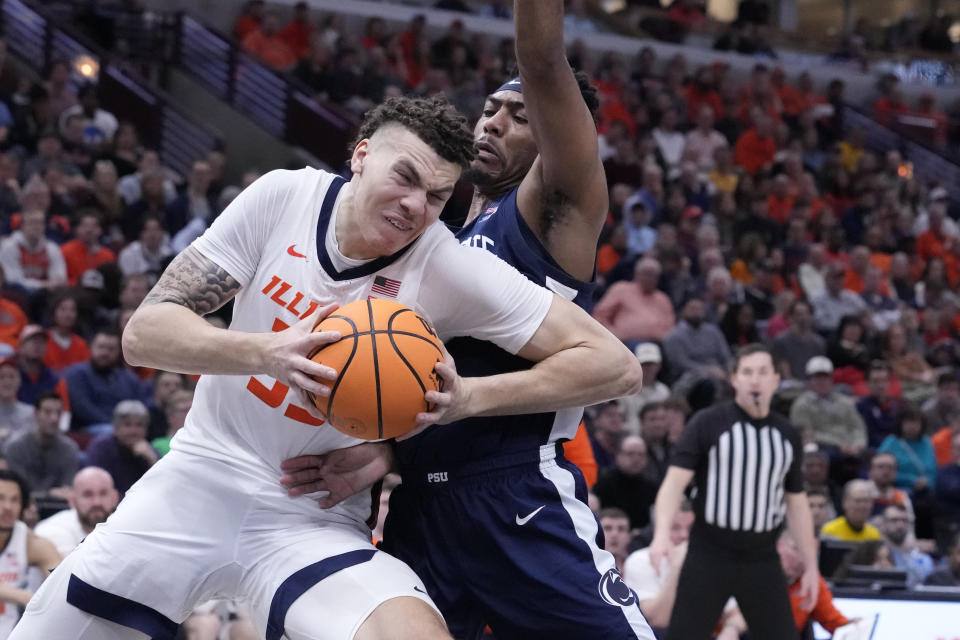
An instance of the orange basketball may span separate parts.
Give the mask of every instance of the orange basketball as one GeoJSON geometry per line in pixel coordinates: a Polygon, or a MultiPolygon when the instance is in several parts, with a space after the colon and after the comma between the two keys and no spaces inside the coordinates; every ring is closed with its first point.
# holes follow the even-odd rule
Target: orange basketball
{"type": "Polygon", "coordinates": [[[339,371],[339,378],[332,384],[330,397],[314,397],[315,404],[327,417],[329,423],[345,434],[367,440],[390,438],[404,434],[416,426],[415,415],[432,409],[423,397],[428,390],[440,390],[442,382],[434,370],[435,365],[443,359],[442,346],[431,325],[419,314],[401,303],[380,299],[368,299],[350,303],[340,308],[317,325],[315,331],[339,331],[343,337],[337,342],[327,345],[311,355],[311,359],[339,371]]]}

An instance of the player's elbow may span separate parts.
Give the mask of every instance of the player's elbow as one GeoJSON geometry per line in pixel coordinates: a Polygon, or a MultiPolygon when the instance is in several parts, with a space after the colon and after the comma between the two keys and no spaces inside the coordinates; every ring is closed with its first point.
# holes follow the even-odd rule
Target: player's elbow
{"type": "Polygon", "coordinates": [[[643,375],[642,368],[636,357],[627,349],[621,344],[618,350],[616,365],[612,370],[621,372],[616,382],[617,388],[617,398],[634,394],[641,390],[643,381],[643,375]]]}
{"type": "Polygon", "coordinates": [[[141,322],[139,317],[140,312],[135,312],[131,317],[122,333],[121,339],[121,343],[124,361],[132,366],[144,366],[143,342],[141,334],[141,322]]]}

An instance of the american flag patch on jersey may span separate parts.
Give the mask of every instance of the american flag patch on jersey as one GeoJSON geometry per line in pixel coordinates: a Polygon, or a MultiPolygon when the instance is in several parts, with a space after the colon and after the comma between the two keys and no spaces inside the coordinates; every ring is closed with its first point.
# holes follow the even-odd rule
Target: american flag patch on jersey
{"type": "Polygon", "coordinates": [[[376,276],[371,289],[372,294],[382,295],[395,298],[398,294],[401,285],[401,281],[388,278],[381,276],[376,276]]]}

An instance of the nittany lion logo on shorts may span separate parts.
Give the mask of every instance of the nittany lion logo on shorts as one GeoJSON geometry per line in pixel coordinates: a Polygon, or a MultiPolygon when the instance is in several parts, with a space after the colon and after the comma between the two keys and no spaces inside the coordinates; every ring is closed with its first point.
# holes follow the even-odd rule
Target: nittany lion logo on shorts
{"type": "Polygon", "coordinates": [[[601,577],[598,587],[599,593],[604,601],[613,606],[632,606],[637,601],[634,592],[627,586],[619,572],[615,569],[610,569],[601,577]]]}

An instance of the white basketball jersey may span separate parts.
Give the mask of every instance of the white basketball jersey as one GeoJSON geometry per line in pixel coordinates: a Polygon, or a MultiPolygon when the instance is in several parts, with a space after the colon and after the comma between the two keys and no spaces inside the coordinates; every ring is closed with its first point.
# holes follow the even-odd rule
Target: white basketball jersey
{"type": "MultiPolygon", "coordinates": [[[[11,536],[5,548],[0,553],[0,584],[14,588],[25,588],[28,567],[27,548],[27,541],[29,529],[25,523],[17,521],[14,526],[11,536]]],[[[5,638],[10,634],[20,617],[20,610],[16,604],[9,602],[0,602],[0,638],[5,638]]]]}
{"type": "MultiPolygon", "coordinates": [[[[221,267],[243,286],[236,299],[230,329],[249,332],[282,331],[320,306],[335,302],[343,304],[372,296],[397,300],[425,315],[443,340],[460,335],[473,335],[492,342],[515,354],[532,336],[547,313],[553,296],[486,251],[462,247],[441,222],[428,227],[420,238],[399,253],[363,263],[340,256],[334,232],[337,209],[350,185],[332,174],[307,168],[297,171],[272,171],[245,190],[192,246],[221,267]]],[[[287,386],[265,375],[249,376],[203,375],[198,383],[193,407],[171,444],[172,450],[229,461],[246,477],[256,481],[258,494],[292,503],[278,483],[281,461],[294,456],[352,446],[361,442],[313,419],[287,386]]],[[[366,520],[370,497],[356,498],[344,516],[366,520]]]]}

